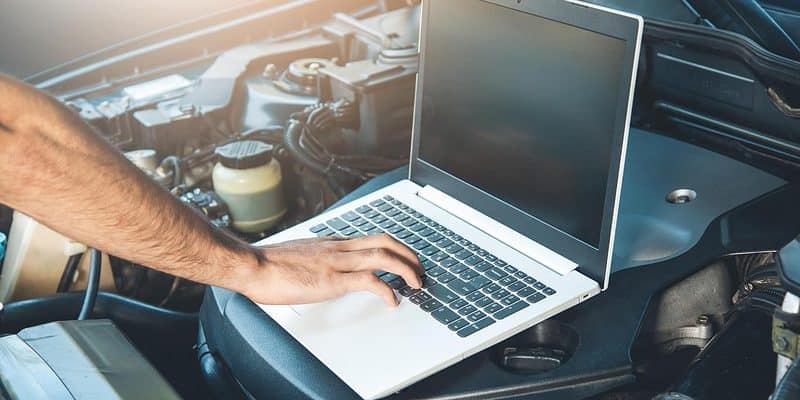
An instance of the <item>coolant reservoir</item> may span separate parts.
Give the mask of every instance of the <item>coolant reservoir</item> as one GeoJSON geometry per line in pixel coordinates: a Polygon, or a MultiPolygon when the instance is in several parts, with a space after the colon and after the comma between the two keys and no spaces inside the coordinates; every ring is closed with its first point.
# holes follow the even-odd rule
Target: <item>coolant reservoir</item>
{"type": "Polygon", "coordinates": [[[217,148],[216,151],[219,161],[214,168],[212,178],[215,192],[228,204],[233,221],[233,226],[236,230],[246,233],[257,233],[265,231],[276,225],[285,214],[287,210],[282,187],[281,164],[273,158],[273,146],[259,141],[247,140],[234,142],[217,148]]]}

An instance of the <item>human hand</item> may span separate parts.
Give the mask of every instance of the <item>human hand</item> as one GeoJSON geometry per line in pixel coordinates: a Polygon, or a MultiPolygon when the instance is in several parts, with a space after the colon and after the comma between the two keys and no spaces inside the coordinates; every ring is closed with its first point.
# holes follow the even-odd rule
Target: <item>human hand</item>
{"type": "Polygon", "coordinates": [[[256,274],[241,292],[256,303],[265,304],[302,304],[319,302],[339,297],[349,292],[368,291],[380,296],[387,305],[395,306],[399,303],[392,289],[384,282],[374,275],[374,271],[381,270],[399,275],[411,287],[420,289],[422,268],[416,255],[407,247],[390,236],[383,234],[350,239],[332,238],[317,238],[292,241],[260,248],[264,258],[256,274]]]}

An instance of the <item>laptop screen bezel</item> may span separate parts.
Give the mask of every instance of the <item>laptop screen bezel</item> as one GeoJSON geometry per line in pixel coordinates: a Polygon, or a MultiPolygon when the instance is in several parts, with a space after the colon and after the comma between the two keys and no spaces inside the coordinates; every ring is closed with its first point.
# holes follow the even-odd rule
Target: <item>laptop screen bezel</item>
{"type": "Polygon", "coordinates": [[[528,214],[480,189],[419,158],[422,112],[422,96],[424,89],[427,28],[430,23],[430,3],[437,0],[424,0],[420,26],[420,64],[417,78],[409,172],[409,179],[422,186],[430,185],[525,236],[539,243],[578,264],[578,270],[598,282],[602,289],[607,289],[610,272],[614,237],[630,119],[643,24],[642,17],[584,3],[560,0],[468,0],[487,3],[544,18],[619,39],[625,42],[624,61],[625,68],[620,83],[618,107],[614,121],[614,133],[604,205],[599,247],[596,248],[532,215],[528,214]]]}

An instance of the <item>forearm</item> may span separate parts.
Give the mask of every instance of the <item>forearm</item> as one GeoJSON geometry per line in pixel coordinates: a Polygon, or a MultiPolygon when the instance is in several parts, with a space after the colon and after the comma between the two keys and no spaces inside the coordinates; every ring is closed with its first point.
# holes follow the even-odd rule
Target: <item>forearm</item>
{"type": "Polygon", "coordinates": [[[102,139],[88,126],[58,102],[30,88],[0,76],[0,202],[29,215],[62,234],[108,253],[179,276],[198,281],[240,290],[237,284],[247,280],[240,277],[252,273],[248,269],[258,265],[260,254],[246,244],[211,226],[203,218],[149,179],[102,139]]]}

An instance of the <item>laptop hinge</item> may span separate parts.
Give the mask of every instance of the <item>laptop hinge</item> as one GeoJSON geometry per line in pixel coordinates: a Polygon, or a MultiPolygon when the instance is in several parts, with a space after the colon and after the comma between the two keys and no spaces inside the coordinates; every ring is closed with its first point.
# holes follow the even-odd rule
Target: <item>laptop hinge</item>
{"type": "Polygon", "coordinates": [[[514,249],[526,256],[562,275],[566,274],[576,269],[578,264],[500,223],[428,184],[420,190],[417,195],[449,213],[514,249]]]}

